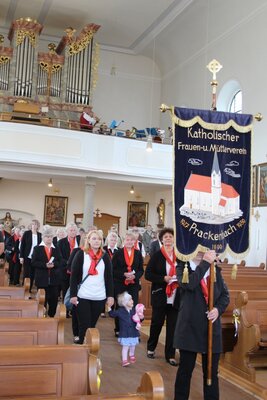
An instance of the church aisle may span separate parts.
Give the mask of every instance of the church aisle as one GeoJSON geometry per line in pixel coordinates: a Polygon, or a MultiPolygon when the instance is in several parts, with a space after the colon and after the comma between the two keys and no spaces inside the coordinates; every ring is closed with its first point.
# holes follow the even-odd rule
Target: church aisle
{"type": "MultiPolygon", "coordinates": [[[[103,368],[103,373],[101,376],[101,384],[100,391],[103,393],[116,394],[135,393],[144,372],[149,371],[156,370],[160,372],[164,380],[166,400],[172,400],[174,384],[177,368],[171,366],[165,362],[164,356],[163,345],[159,344],[157,348],[156,356],[155,360],[146,358],[146,344],[147,336],[141,333],[141,342],[136,348],[136,364],[132,364],[127,367],[121,367],[121,360],[120,355],[121,351],[121,347],[114,336],[114,320],[108,318],[100,318],[97,327],[100,332],[100,356],[103,368]]],[[[238,400],[255,400],[255,397],[243,391],[220,377],[220,400],[227,400],[231,399],[238,400]]],[[[202,399],[202,375],[201,368],[198,364],[194,371],[192,380],[191,389],[190,400],[198,400],[202,399]]],[[[65,335],[65,343],[72,343],[71,323],[71,319],[66,320],[65,335]]]]}

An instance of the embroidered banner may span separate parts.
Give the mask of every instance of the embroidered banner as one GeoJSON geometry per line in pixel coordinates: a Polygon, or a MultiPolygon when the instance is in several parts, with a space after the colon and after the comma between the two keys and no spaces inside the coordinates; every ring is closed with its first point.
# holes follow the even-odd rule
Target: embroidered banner
{"type": "Polygon", "coordinates": [[[218,254],[222,255],[227,252],[235,256],[243,257],[249,249],[249,228],[251,181],[251,141],[252,119],[251,115],[181,108],[174,108],[173,118],[175,135],[174,142],[174,183],[173,187],[176,241],[178,257],[186,261],[191,259],[199,250],[214,249],[218,254]]]}

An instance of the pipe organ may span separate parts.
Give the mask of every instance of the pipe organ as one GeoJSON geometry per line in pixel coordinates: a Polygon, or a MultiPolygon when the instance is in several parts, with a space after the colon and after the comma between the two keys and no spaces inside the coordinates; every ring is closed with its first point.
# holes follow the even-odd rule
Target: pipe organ
{"type": "Polygon", "coordinates": [[[31,18],[21,18],[12,22],[8,35],[10,42],[10,47],[3,47],[4,36],[0,35],[0,103],[13,104],[20,99],[33,101],[45,105],[49,105],[49,109],[53,109],[53,105],[57,105],[56,109],[68,110],[68,104],[70,109],[75,110],[74,106],[89,105],[92,99],[92,90],[96,87],[99,58],[99,46],[93,39],[100,26],[95,24],[89,24],[84,27],[78,36],[74,36],[75,30],[68,27],[58,45],[50,43],[48,47],[48,52],[38,52],[38,42],[43,26],[31,18]],[[4,99],[8,99],[5,103],[4,99]]]}

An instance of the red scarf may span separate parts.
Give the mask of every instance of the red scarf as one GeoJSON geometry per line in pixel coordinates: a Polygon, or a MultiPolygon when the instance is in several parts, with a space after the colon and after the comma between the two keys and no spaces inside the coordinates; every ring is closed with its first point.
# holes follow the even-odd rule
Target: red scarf
{"type": "MultiPolygon", "coordinates": [[[[168,275],[172,277],[172,276],[176,275],[176,269],[175,262],[171,260],[166,251],[163,245],[160,250],[166,260],[170,266],[170,270],[168,275]]],[[[169,284],[168,283],[166,287],[166,291],[167,297],[171,297],[175,289],[177,289],[178,285],[178,282],[173,282],[169,284]]],[[[173,249],[173,260],[176,260],[175,253],[173,249]]]]}
{"type": "Polygon", "coordinates": [[[47,246],[44,246],[45,251],[48,261],[51,259],[52,253],[52,247],[48,248],[47,246]]]}
{"type": "Polygon", "coordinates": [[[98,270],[97,272],[96,267],[102,257],[102,251],[103,250],[99,249],[96,254],[94,253],[92,249],[89,249],[88,253],[91,259],[91,263],[88,272],[89,275],[96,275],[98,274],[98,270]]]}
{"type": "Polygon", "coordinates": [[[204,298],[205,298],[206,304],[208,304],[208,293],[209,281],[209,277],[208,275],[207,280],[206,282],[204,278],[200,281],[200,283],[201,287],[204,298]]]}
{"type": "MultiPolygon", "coordinates": [[[[15,251],[12,257],[12,262],[15,263],[17,258],[17,253],[16,255],[15,251]]],[[[19,238],[19,235],[18,237],[15,233],[13,236],[13,237],[15,244],[16,242],[19,238]]]]}
{"type": "Polygon", "coordinates": [[[72,253],[72,252],[75,247],[76,237],[73,238],[69,237],[68,239],[70,247],[70,253],[72,253]]]}
{"type": "Polygon", "coordinates": [[[108,248],[107,250],[110,257],[110,259],[112,259],[114,254],[115,253],[111,253],[113,252],[108,248]]]}
{"type": "MultiPolygon", "coordinates": [[[[131,249],[131,252],[129,256],[128,250],[125,247],[123,248],[124,252],[124,257],[127,267],[127,272],[132,272],[132,266],[134,258],[134,248],[131,249]]],[[[131,280],[125,280],[124,283],[126,285],[133,284],[136,282],[133,279],[131,280]]]]}

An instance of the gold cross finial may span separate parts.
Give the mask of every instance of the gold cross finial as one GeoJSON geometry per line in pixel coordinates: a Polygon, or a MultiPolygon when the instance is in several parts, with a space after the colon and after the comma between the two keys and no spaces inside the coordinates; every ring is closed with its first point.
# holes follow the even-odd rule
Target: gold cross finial
{"type": "Polygon", "coordinates": [[[216,59],[213,59],[207,66],[207,67],[209,70],[213,75],[213,79],[215,82],[216,78],[216,74],[221,70],[222,66],[216,59]]]}

